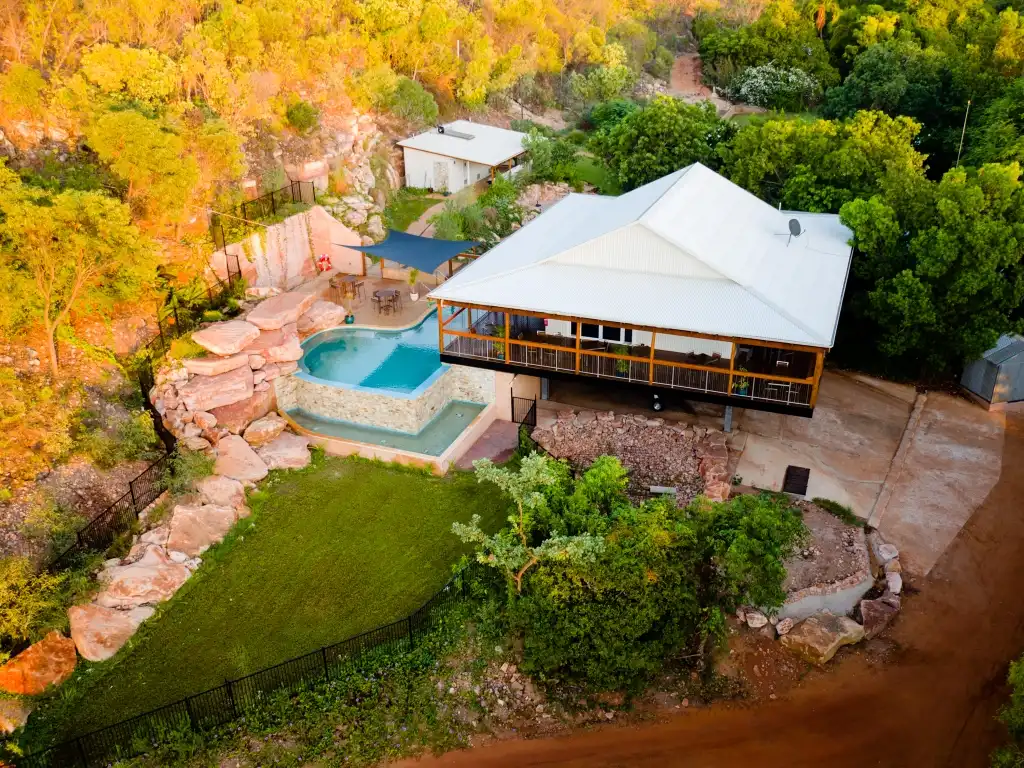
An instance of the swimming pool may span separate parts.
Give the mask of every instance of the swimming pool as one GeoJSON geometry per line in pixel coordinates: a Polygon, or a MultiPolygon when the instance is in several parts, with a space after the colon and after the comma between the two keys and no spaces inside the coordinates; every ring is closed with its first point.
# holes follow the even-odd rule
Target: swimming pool
{"type": "Polygon", "coordinates": [[[417,433],[410,433],[317,416],[299,408],[287,411],[288,416],[300,426],[317,434],[403,450],[431,456],[440,456],[487,406],[482,404],[463,401],[451,401],[439,412],[417,433]]]}
{"type": "Polygon", "coordinates": [[[438,327],[436,313],[430,313],[416,325],[405,330],[389,331],[343,328],[330,329],[310,337],[303,345],[304,355],[300,363],[300,370],[307,375],[323,381],[337,383],[348,387],[402,395],[416,394],[437,378],[443,368],[438,351],[438,327]]]}

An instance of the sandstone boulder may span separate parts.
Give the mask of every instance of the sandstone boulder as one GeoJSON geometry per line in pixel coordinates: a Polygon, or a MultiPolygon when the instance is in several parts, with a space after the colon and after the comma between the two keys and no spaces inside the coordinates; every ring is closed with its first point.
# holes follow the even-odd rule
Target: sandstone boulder
{"type": "Polygon", "coordinates": [[[217,457],[214,469],[215,473],[243,482],[254,482],[262,479],[267,475],[268,467],[264,460],[255,452],[243,438],[237,435],[230,435],[220,440],[217,450],[217,457]]]}
{"type": "Polygon", "coordinates": [[[249,364],[248,355],[242,354],[238,354],[226,357],[187,358],[182,362],[191,375],[214,376],[228,372],[249,364]]]}
{"type": "Polygon", "coordinates": [[[214,354],[224,356],[235,355],[258,338],[261,329],[253,324],[238,319],[214,324],[192,334],[193,341],[214,354]]]}
{"type": "Polygon", "coordinates": [[[872,638],[879,634],[892,620],[900,611],[901,604],[900,596],[887,593],[876,599],[872,600],[862,600],[859,605],[860,612],[866,640],[872,638]]]}
{"type": "Polygon", "coordinates": [[[255,371],[262,368],[266,363],[266,359],[262,355],[256,354],[250,354],[248,357],[249,367],[255,371]]]}
{"type": "Polygon", "coordinates": [[[203,437],[188,437],[181,440],[184,447],[193,452],[200,452],[205,451],[211,447],[212,445],[211,441],[203,437]]]}
{"type": "Polygon", "coordinates": [[[314,333],[343,324],[347,313],[344,307],[329,301],[318,300],[297,320],[297,329],[299,333],[308,334],[314,333]]]}
{"type": "Polygon", "coordinates": [[[245,501],[245,492],[242,483],[235,479],[214,474],[202,479],[195,484],[202,504],[228,507],[236,509],[243,506],[245,501]]]}
{"type": "MultiPolygon", "coordinates": [[[[213,376],[195,376],[186,384],[179,387],[178,394],[186,408],[193,411],[207,411],[246,400],[253,395],[253,372],[246,366],[225,373],[213,376]]],[[[196,419],[193,415],[193,426],[196,419]]]]}
{"type": "Polygon", "coordinates": [[[170,551],[183,553],[191,557],[201,554],[212,545],[221,541],[236,521],[236,510],[230,506],[208,505],[197,506],[189,505],[178,505],[174,507],[170,524],[170,534],[166,547],[170,551]]]}
{"type": "Polygon", "coordinates": [[[136,631],[141,623],[151,617],[155,611],[152,607],[140,607],[125,611],[108,608],[94,604],[72,606],[68,612],[71,636],[80,655],[90,661],[103,661],[112,657],[136,631]]]}
{"type": "Polygon", "coordinates": [[[294,291],[269,298],[262,302],[246,316],[247,322],[262,330],[274,330],[295,322],[304,314],[317,299],[316,294],[294,291]]]}
{"type": "Polygon", "coordinates": [[[239,434],[254,420],[260,418],[273,410],[275,403],[273,390],[258,390],[254,387],[253,395],[248,399],[229,405],[216,408],[212,412],[218,424],[232,433],[239,434]]]}
{"type": "Polygon", "coordinates": [[[298,368],[297,362],[282,362],[278,363],[268,364],[264,369],[265,374],[264,379],[269,382],[282,376],[294,373],[298,368]]]}
{"type": "Polygon", "coordinates": [[[251,356],[261,356],[266,363],[291,362],[301,359],[303,353],[297,331],[296,326],[292,324],[283,328],[264,332],[250,345],[245,350],[251,356]]]}
{"type": "Polygon", "coordinates": [[[203,411],[193,413],[193,423],[203,429],[211,429],[216,425],[217,421],[216,417],[211,413],[203,411]]]}
{"type": "Polygon", "coordinates": [[[748,626],[755,629],[763,627],[768,623],[768,619],[764,614],[759,611],[753,610],[748,610],[745,614],[745,619],[748,626]]]}
{"type": "Polygon", "coordinates": [[[36,695],[45,691],[49,686],[62,684],[72,673],[77,663],[74,641],[54,631],[0,667],[0,690],[13,694],[36,695]]]}
{"type": "Polygon", "coordinates": [[[271,413],[251,423],[246,429],[243,436],[247,443],[255,447],[261,446],[277,438],[287,428],[287,421],[276,413],[271,413]]]}
{"type": "Polygon", "coordinates": [[[169,530],[166,525],[161,525],[143,533],[139,538],[139,543],[165,547],[169,534],[169,530]]]}
{"type": "Polygon", "coordinates": [[[854,644],[862,640],[865,635],[864,628],[856,622],[844,616],[837,616],[823,612],[811,616],[794,626],[781,640],[783,645],[808,661],[820,666],[828,662],[841,646],[854,644]]]}
{"type": "Polygon", "coordinates": [[[0,699],[0,733],[10,734],[19,728],[25,725],[32,710],[31,706],[27,701],[16,699],[0,699]]]}
{"type": "Polygon", "coordinates": [[[310,456],[307,438],[285,432],[257,450],[259,456],[270,469],[297,469],[307,466],[310,461],[310,456]]]}
{"type": "Polygon", "coordinates": [[[189,577],[190,571],[182,565],[173,563],[160,547],[149,547],[141,559],[129,565],[112,567],[101,572],[99,578],[106,588],[93,600],[99,605],[110,608],[130,609],[144,605],[159,603],[171,597],[189,577]]]}
{"type": "Polygon", "coordinates": [[[776,627],[776,631],[780,636],[785,635],[790,631],[791,631],[795,623],[793,619],[788,617],[779,621],[776,627]]]}

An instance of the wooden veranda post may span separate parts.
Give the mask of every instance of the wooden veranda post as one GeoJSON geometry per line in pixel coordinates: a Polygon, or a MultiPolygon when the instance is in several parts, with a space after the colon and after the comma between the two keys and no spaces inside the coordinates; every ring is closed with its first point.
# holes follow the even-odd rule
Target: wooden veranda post
{"type": "Polygon", "coordinates": [[[649,361],[649,384],[653,385],[654,373],[655,346],[657,333],[652,331],[651,338],[651,345],[649,361]]]}
{"type": "Polygon", "coordinates": [[[444,345],[443,341],[444,335],[444,326],[442,309],[443,305],[443,300],[439,299],[437,303],[437,309],[439,341],[439,353],[444,353],[444,345]]]}
{"type": "Polygon", "coordinates": [[[578,320],[576,324],[575,363],[575,371],[578,375],[580,371],[581,365],[581,330],[582,324],[578,320]]]}
{"type": "Polygon", "coordinates": [[[735,342],[733,342],[730,356],[730,360],[727,395],[731,395],[733,392],[733,379],[735,367],[736,350],[737,346],[735,342]]]}
{"type": "Polygon", "coordinates": [[[510,316],[507,310],[504,314],[504,359],[506,364],[509,364],[510,354],[510,347],[509,343],[510,339],[510,316]]]}
{"type": "Polygon", "coordinates": [[[815,407],[819,389],[820,381],[823,369],[824,350],[817,351],[814,373],[814,381],[810,401],[810,407],[815,407]]]}

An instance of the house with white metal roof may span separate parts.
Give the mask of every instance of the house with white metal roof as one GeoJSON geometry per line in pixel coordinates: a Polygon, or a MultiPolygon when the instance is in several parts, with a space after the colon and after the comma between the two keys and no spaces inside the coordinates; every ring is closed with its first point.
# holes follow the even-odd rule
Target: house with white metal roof
{"type": "Polygon", "coordinates": [[[525,152],[523,141],[526,135],[520,132],[462,120],[458,120],[398,142],[398,146],[403,147],[406,186],[453,193],[484,179],[492,179],[499,173],[515,173],[521,164],[525,152]]]}
{"type": "Polygon", "coordinates": [[[439,344],[442,360],[537,376],[584,376],[651,388],[679,390],[685,397],[810,416],[815,404],[824,356],[834,342],[852,255],[851,234],[836,215],[779,211],[702,165],[695,164],[619,197],[571,194],[434,290],[440,318],[439,344]]]}

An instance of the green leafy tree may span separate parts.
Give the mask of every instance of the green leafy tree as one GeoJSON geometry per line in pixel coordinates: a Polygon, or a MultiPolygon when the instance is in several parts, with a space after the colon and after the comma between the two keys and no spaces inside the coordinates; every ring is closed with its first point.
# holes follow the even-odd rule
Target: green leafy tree
{"type": "Polygon", "coordinates": [[[728,139],[735,130],[719,118],[713,105],[708,102],[692,105],[668,96],[659,96],[646,108],[630,114],[608,131],[597,134],[592,141],[592,150],[603,159],[625,189],[633,189],[695,162],[700,162],[714,169],[718,168],[719,160],[716,150],[719,144],[728,139]]]}
{"type": "MultiPolygon", "coordinates": [[[[64,574],[54,574],[44,571],[37,575],[30,561],[23,557],[7,557],[0,560],[0,636],[6,646],[38,638],[39,631],[55,622],[61,624],[62,595],[65,579],[64,574]]],[[[0,661],[6,660],[7,654],[0,651],[0,661]]]]}
{"type": "Polygon", "coordinates": [[[984,166],[977,171],[951,169],[939,183],[911,177],[888,181],[879,195],[846,203],[840,211],[841,219],[854,233],[855,256],[848,305],[849,313],[839,346],[845,346],[844,354],[861,364],[879,366],[877,351],[883,352],[889,371],[913,375],[935,375],[956,370],[994,344],[1000,334],[1019,328],[1018,311],[1024,296],[1024,202],[1018,164],[984,166]]]}
{"type": "Polygon", "coordinates": [[[730,142],[719,147],[723,174],[770,204],[790,210],[837,213],[842,205],[858,197],[868,197],[880,191],[883,179],[890,175],[923,176],[924,157],[914,148],[920,125],[907,117],[892,118],[880,112],[863,111],[847,121],[818,120],[811,122],[775,118],[752,122],[740,129],[730,142]]]}
{"type": "Polygon", "coordinates": [[[982,114],[981,119],[969,129],[966,147],[965,162],[975,166],[993,162],[1012,162],[1024,163],[1024,76],[1013,81],[999,98],[995,99],[982,114]]]}
{"type": "Polygon", "coordinates": [[[0,75],[0,105],[5,113],[11,117],[23,119],[40,119],[44,113],[45,103],[46,81],[37,69],[25,64],[13,63],[6,72],[0,75]]]}
{"type": "Polygon", "coordinates": [[[81,69],[84,76],[104,94],[112,97],[154,105],[166,102],[177,92],[179,80],[177,67],[172,59],[154,50],[135,48],[124,45],[119,46],[103,43],[92,48],[82,56],[81,69]]]}
{"type": "Polygon", "coordinates": [[[301,134],[306,134],[318,127],[320,117],[319,110],[307,101],[297,99],[290,104],[286,111],[286,117],[290,125],[301,134]]]}
{"type": "Polygon", "coordinates": [[[400,77],[390,95],[384,100],[384,105],[389,111],[397,116],[414,123],[423,125],[436,123],[439,112],[437,103],[433,96],[419,83],[407,77],[400,77]]]}
{"type": "Polygon", "coordinates": [[[531,175],[534,179],[553,182],[565,182],[576,184],[579,179],[577,164],[580,152],[577,146],[563,138],[547,138],[533,130],[523,142],[528,154],[531,175]]]}
{"type": "Polygon", "coordinates": [[[508,529],[489,537],[475,523],[453,526],[462,539],[477,544],[477,561],[497,574],[498,588],[483,615],[499,615],[500,627],[522,635],[525,670],[543,678],[568,677],[597,690],[642,683],[673,653],[685,648],[704,650],[723,634],[725,613],[748,601],[770,608],[783,602],[784,560],[805,534],[801,519],[784,503],[773,497],[741,497],[722,505],[700,500],[683,511],[667,500],[653,500],[635,508],[626,494],[627,472],[616,458],[600,457],[575,481],[566,464],[531,453],[517,471],[496,468],[488,461],[476,463],[479,481],[497,483],[513,502],[508,529]]]}
{"type": "Polygon", "coordinates": [[[69,191],[53,195],[39,194],[24,187],[0,192],[0,259],[2,272],[11,282],[9,300],[20,305],[25,316],[38,322],[45,334],[51,373],[56,378],[60,374],[55,339],[74,309],[99,306],[113,299],[134,297],[154,265],[151,249],[142,241],[126,205],[99,192],[69,191]]]}
{"type": "Polygon", "coordinates": [[[113,171],[127,183],[127,197],[132,204],[155,218],[177,222],[182,218],[185,204],[198,181],[199,173],[196,161],[187,154],[181,138],[163,127],[159,121],[149,118],[136,110],[107,111],[87,127],[86,136],[89,145],[104,162],[108,163],[113,171]]]}

